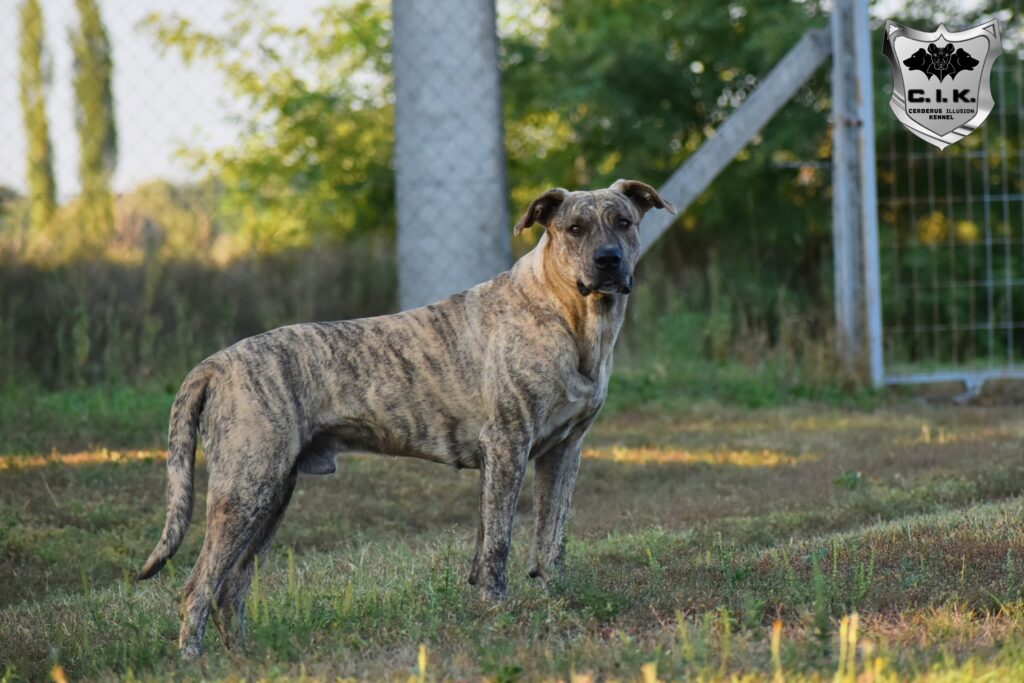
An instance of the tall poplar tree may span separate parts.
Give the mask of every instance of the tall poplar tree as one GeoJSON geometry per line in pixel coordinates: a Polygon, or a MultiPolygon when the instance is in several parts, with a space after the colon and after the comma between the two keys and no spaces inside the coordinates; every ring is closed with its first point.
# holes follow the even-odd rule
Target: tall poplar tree
{"type": "Polygon", "coordinates": [[[50,222],[56,207],[52,146],[46,109],[46,97],[51,75],[49,60],[44,41],[44,22],[39,0],[25,0],[21,6],[20,17],[21,26],[19,51],[20,65],[19,83],[20,87],[20,99],[27,141],[27,158],[26,171],[28,192],[30,229],[35,232],[43,231],[50,222]]]}
{"type": "Polygon", "coordinates": [[[79,169],[82,188],[81,227],[83,241],[96,246],[103,245],[113,232],[113,200],[109,185],[117,160],[117,137],[112,87],[113,65],[110,42],[96,0],[74,0],[79,16],[79,27],[70,34],[74,57],[74,88],[76,99],[76,124],[80,145],[80,160],[79,169]]]}

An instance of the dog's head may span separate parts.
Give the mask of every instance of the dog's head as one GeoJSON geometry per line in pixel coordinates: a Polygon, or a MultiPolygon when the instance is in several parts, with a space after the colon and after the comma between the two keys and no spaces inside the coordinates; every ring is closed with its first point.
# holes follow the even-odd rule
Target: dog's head
{"type": "Polygon", "coordinates": [[[586,296],[594,292],[605,294],[629,294],[633,285],[633,270],[640,255],[639,224],[644,214],[652,208],[663,208],[675,214],[675,208],[662,198],[652,186],[634,180],[618,180],[607,189],[570,192],[560,188],[551,189],[535,199],[515,227],[516,234],[538,222],[546,228],[550,242],[549,249],[561,274],[574,282],[580,294],[586,296]]]}

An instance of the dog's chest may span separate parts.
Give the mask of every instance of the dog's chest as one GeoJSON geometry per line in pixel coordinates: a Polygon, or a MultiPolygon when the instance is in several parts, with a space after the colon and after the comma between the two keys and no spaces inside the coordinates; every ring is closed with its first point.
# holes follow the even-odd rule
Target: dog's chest
{"type": "Polygon", "coordinates": [[[541,441],[551,444],[567,438],[574,428],[592,419],[602,405],[607,394],[608,373],[603,363],[593,390],[583,395],[571,396],[555,408],[544,423],[541,432],[541,441]]]}
{"type": "Polygon", "coordinates": [[[551,440],[559,441],[567,437],[574,427],[591,417],[600,407],[600,402],[589,400],[579,400],[567,402],[558,408],[546,421],[542,430],[542,439],[546,441],[551,440]]]}
{"type": "Polygon", "coordinates": [[[614,343],[618,327],[617,320],[610,318],[601,318],[588,335],[590,343],[583,345],[590,351],[581,355],[580,362],[580,372],[585,381],[580,383],[571,383],[564,401],[555,408],[544,423],[541,432],[542,450],[568,437],[574,428],[591,420],[601,407],[607,395],[607,390],[611,369],[611,349],[614,343]]]}

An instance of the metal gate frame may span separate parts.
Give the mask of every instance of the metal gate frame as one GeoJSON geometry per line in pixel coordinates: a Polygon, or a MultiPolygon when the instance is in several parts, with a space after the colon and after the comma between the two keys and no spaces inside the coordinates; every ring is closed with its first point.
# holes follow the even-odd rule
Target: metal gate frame
{"type": "MultiPolygon", "coordinates": [[[[836,248],[836,299],[837,321],[840,332],[840,352],[852,362],[865,362],[872,386],[913,385],[948,382],[962,382],[966,391],[958,399],[966,400],[980,393],[985,382],[992,380],[1024,380],[1024,367],[1015,366],[1011,341],[1005,364],[998,364],[990,346],[985,367],[954,367],[934,370],[894,371],[884,359],[883,295],[880,269],[881,253],[878,222],[878,182],[876,173],[871,40],[867,0],[837,0],[832,19],[833,61],[833,94],[835,125],[833,166],[834,200],[834,237],[836,248]],[[856,345],[859,339],[866,340],[863,350],[856,345]],[[860,189],[854,184],[855,173],[859,175],[860,189]],[[852,41],[854,58],[844,59],[849,54],[852,41]],[[852,91],[861,95],[850,102],[852,91]],[[853,340],[849,347],[841,346],[846,340],[853,340]],[[860,216],[851,217],[858,205],[860,216]]],[[[984,281],[988,298],[987,319],[984,324],[991,334],[996,325],[992,294],[998,284],[990,274],[984,281]]],[[[986,206],[984,245],[990,250],[993,240],[987,206],[992,201],[987,171],[981,200],[986,206]]],[[[1008,216],[1006,150],[1005,145],[999,152],[1002,157],[1004,219],[1008,216]]],[[[1000,108],[1000,131],[1005,143],[1007,103],[1000,108]]],[[[951,197],[947,197],[946,222],[951,225],[955,218],[951,197]]],[[[1015,75],[1018,80],[1018,111],[1021,107],[1019,90],[1024,80],[1018,59],[1015,75]]],[[[928,146],[924,155],[930,164],[936,153],[928,146]]],[[[981,159],[988,162],[987,136],[981,159]]],[[[1005,64],[999,73],[1002,86],[1006,70],[1005,64]]],[[[987,265],[991,271],[991,256],[989,252],[987,265]]],[[[969,189],[965,203],[971,201],[969,189]]],[[[1023,161],[1019,172],[1024,176],[1023,161]]],[[[1014,324],[1011,314],[1010,331],[1014,324]]],[[[1018,130],[1024,130],[1024,120],[1018,130]]],[[[934,205],[934,193],[929,200],[934,205]]],[[[957,331],[954,317],[953,332],[957,331]]]]}

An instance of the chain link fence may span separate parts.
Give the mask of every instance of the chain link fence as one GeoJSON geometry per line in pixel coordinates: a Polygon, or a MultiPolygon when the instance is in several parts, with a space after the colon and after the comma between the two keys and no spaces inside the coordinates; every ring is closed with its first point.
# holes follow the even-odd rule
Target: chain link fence
{"type": "MultiPolygon", "coordinates": [[[[160,353],[186,348],[191,360],[239,337],[287,322],[379,313],[425,304],[493,277],[511,263],[495,9],[491,0],[362,0],[273,3],[209,0],[201,6],[157,0],[13,0],[0,5],[0,101],[12,103],[0,111],[0,263],[35,263],[49,275],[45,287],[21,265],[17,281],[0,282],[0,343],[10,368],[48,346],[56,350],[34,361],[56,378],[81,378],[124,357],[127,367],[154,367],[160,353]],[[89,261],[71,275],[53,268],[89,261]],[[197,262],[204,272],[165,265],[197,262]],[[50,182],[31,178],[49,164],[50,182]],[[216,297],[193,291],[203,281],[216,297]]],[[[1007,47],[992,76],[998,106],[981,130],[942,153],[893,126],[884,133],[878,156],[886,372],[891,375],[953,370],[1014,371],[1024,351],[1024,189],[1022,77],[1016,28],[1003,27],[1007,47]]]]}
{"type": "MultiPolygon", "coordinates": [[[[103,224],[83,228],[97,232],[95,239],[131,241],[135,235],[119,233],[140,228],[123,216],[140,190],[156,181],[181,184],[196,177],[178,153],[183,146],[229,141],[233,127],[225,120],[224,86],[211,70],[184,68],[180,59],[164,53],[142,23],[148,15],[165,10],[168,3],[150,0],[11,0],[0,7],[0,100],[10,104],[0,110],[0,200],[5,208],[4,235],[7,249],[28,249],[34,233],[43,243],[37,249],[59,249],[57,242],[66,239],[68,249],[76,246],[67,222],[72,208],[96,207],[103,224]]],[[[228,3],[212,0],[209,9],[225,9],[228,3]]]]}
{"type": "Polygon", "coordinates": [[[282,5],[213,0],[198,5],[151,0],[11,0],[0,4],[0,102],[0,209],[0,377],[56,385],[166,377],[174,380],[206,355],[245,336],[290,322],[347,318],[390,312],[397,307],[394,240],[393,107],[390,79],[390,10],[379,2],[300,0],[282,5]]]}
{"type": "Polygon", "coordinates": [[[396,98],[396,191],[398,206],[398,246],[401,307],[406,308],[427,304],[491,278],[509,266],[511,242],[506,187],[501,95],[494,4],[491,0],[395,0],[394,5],[394,63],[396,98]]]}
{"type": "MultiPolygon", "coordinates": [[[[102,251],[132,252],[135,245],[169,239],[169,218],[139,208],[163,202],[178,210],[174,230],[207,251],[229,252],[214,243],[227,222],[226,203],[251,224],[263,205],[275,204],[277,225],[258,225],[272,240],[312,220],[337,222],[337,232],[392,231],[396,219],[392,203],[396,193],[403,308],[428,303],[489,278],[510,265],[510,247],[495,9],[492,0],[397,0],[392,8],[382,2],[302,0],[265,11],[259,4],[212,0],[199,12],[185,5],[149,0],[11,0],[0,11],[0,98],[17,105],[0,111],[0,130],[6,142],[0,152],[0,197],[6,210],[3,235],[5,251],[63,259],[102,251]],[[271,157],[289,152],[281,137],[307,135],[293,146],[297,160],[280,160],[309,170],[280,180],[254,172],[248,182],[217,182],[233,167],[216,154],[241,140],[271,157]],[[334,141],[337,132],[308,125],[316,115],[337,127],[350,126],[369,130],[334,141]],[[349,145],[348,158],[332,159],[327,146],[349,145]],[[373,211],[351,209],[350,196],[379,206],[373,211]],[[297,93],[282,91],[279,79],[295,80],[297,93]],[[277,107],[285,114],[268,118],[259,106],[277,107]],[[354,167],[350,178],[324,169],[354,167]],[[288,108],[308,108],[310,113],[289,117],[288,108]],[[325,102],[319,112],[300,97],[325,102]],[[266,87],[266,96],[245,78],[266,87]],[[242,194],[224,201],[225,191],[242,194]]],[[[235,147],[228,160],[246,159],[246,150],[235,147]]],[[[247,172],[259,164],[250,154],[247,172]]]]}

